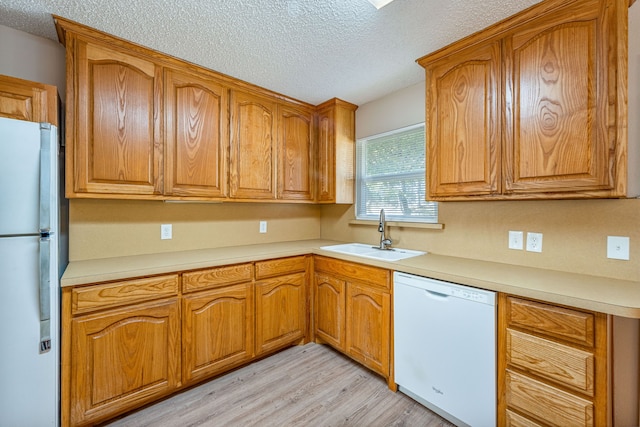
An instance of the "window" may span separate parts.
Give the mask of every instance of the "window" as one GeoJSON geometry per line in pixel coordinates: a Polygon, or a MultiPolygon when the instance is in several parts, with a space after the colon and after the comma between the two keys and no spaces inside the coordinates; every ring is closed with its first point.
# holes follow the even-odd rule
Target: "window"
{"type": "Polygon", "coordinates": [[[356,218],[363,220],[377,220],[381,209],[384,208],[386,219],[394,221],[421,222],[438,223],[438,206],[436,202],[426,202],[425,197],[425,124],[421,124],[358,140],[356,146],[357,176],[356,199],[356,218]]]}

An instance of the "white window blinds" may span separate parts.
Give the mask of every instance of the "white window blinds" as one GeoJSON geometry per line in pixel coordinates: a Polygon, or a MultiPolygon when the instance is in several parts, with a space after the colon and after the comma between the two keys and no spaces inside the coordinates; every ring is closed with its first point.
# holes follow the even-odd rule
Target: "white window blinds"
{"type": "Polygon", "coordinates": [[[357,176],[356,199],[356,219],[378,219],[380,210],[384,207],[387,220],[400,221],[438,223],[438,206],[436,202],[426,202],[425,197],[425,124],[421,124],[358,140],[356,147],[357,176]]]}

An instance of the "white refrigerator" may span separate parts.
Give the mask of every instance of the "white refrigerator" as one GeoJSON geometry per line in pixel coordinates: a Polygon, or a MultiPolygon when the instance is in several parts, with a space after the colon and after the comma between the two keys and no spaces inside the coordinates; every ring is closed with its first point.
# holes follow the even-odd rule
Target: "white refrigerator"
{"type": "Polygon", "coordinates": [[[67,206],[61,189],[63,168],[62,150],[59,145],[58,130],[54,125],[0,118],[0,381],[0,426],[38,427],[59,425],[60,389],[60,337],[59,280],[67,263],[67,206]]]}

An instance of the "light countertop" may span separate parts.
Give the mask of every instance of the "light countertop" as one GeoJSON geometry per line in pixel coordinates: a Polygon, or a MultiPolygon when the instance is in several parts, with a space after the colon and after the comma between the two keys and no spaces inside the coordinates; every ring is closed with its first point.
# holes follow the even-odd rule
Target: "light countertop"
{"type": "Polygon", "coordinates": [[[65,287],[196,269],[312,253],[361,263],[505,293],[547,301],[553,303],[597,311],[618,316],[640,319],[640,282],[564,272],[432,254],[427,254],[394,262],[381,261],[337,253],[320,249],[321,246],[343,243],[325,240],[298,241],[217,248],[155,254],[119,257],[70,262],[62,278],[61,286],[65,287]]]}

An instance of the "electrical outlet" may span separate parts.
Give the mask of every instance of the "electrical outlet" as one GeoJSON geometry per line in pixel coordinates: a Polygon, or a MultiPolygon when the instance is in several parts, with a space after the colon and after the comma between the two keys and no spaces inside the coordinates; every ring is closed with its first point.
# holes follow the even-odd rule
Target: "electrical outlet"
{"type": "Polygon", "coordinates": [[[621,236],[607,236],[607,258],[614,259],[625,260],[629,260],[629,250],[630,238],[621,236]]]}
{"type": "Polygon", "coordinates": [[[164,240],[172,239],[172,224],[162,224],[161,227],[161,239],[164,240]]]}
{"type": "Polygon", "coordinates": [[[509,238],[508,245],[509,249],[519,250],[523,250],[523,232],[521,231],[510,231],[508,232],[509,238]]]}
{"type": "Polygon", "coordinates": [[[526,250],[532,252],[542,252],[543,233],[536,233],[528,232],[527,237],[526,250]]]}
{"type": "Polygon", "coordinates": [[[262,233],[267,233],[267,221],[260,221],[259,226],[259,232],[262,233]]]}

